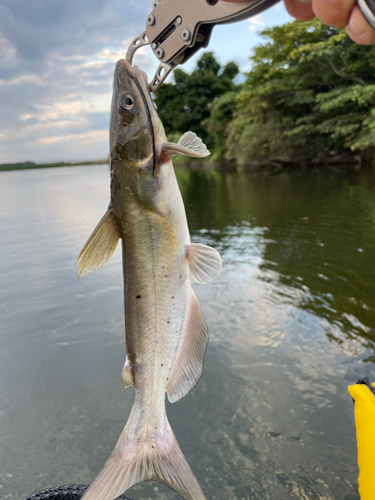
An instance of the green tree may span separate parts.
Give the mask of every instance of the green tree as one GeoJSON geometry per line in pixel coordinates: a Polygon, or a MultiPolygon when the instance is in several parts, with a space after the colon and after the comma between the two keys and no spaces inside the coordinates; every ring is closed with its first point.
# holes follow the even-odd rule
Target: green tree
{"type": "Polygon", "coordinates": [[[229,91],[220,96],[220,97],[209,106],[210,116],[201,124],[206,128],[212,139],[211,141],[212,145],[212,154],[211,158],[213,161],[224,158],[227,151],[225,137],[227,128],[233,119],[236,110],[237,100],[237,91],[229,91]]]}
{"type": "Polygon", "coordinates": [[[205,52],[197,62],[197,66],[190,75],[178,67],[174,72],[174,83],[162,85],[155,95],[155,100],[159,115],[169,136],[181,135],[189,130],[194,132],[211,148],[214,142],[207,131],[203,124],[204,120],[208,119],[210,115],[209,107],[212,102],[227,91],[234,90],[236,86],[233,80],[240,71],[236,63],[230,61],[223,68],[215,58],[212,52],[205,52]]]}
{"type": "Polygon", "coordinates": [[[233,105],[233,93],[222,97],[213,103],[210,117],[205,124],[212,133],[222,135],[221,147],[219,137],[215,137],[215,153],[241,163],[248,163],[255,159],[259,162],[270,162],[317,161],[333,154],[354,154],[362,151],[364,155],[375,147],[375,46],[358,46],[346,35],[345,31],[328,27],[316,19],[307,23],[295,22],[265,30],[261,34],[267,42],[254,49],[254,55],[250,58],[253,68],[246,76],[246,80],[236,98],[237,103],[235,115],[223,129],[223,112],[230,101],[233,105]]]}

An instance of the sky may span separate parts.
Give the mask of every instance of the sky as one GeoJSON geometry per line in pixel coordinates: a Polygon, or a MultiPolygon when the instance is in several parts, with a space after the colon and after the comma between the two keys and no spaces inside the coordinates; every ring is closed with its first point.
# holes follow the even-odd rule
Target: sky
{"type": "MultiPolygon", "coordinates": [[[[0,0],[0,163],[26,161],[41,162],[91,160],[108,157],[108,127],[114,66],[117,60],[125,56],[128,45],[135,37],[144,31],[147,17],[152,9],[152,0],[0,0]]],[[[214,52],[220,63],[224,64],[232,59],[239,64],[242,72],[250,69],[249,57],[253,47],[261,42],[258,32],[267,27],[291,21],[282,2],[262,14],[235,24],[215,27],[208,49],[214,52]]],[[[157,59],[149,48],[142,48],[135,54],[134,63],[144,69],[151,79],[158,65],[157,59]]],[[[198,53],[181,68],[190,73],[202,52],[198,53]]]]}

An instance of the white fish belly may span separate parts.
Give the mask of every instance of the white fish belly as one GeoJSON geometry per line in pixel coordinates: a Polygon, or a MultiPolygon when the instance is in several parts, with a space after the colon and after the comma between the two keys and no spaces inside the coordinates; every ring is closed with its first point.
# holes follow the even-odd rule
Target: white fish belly
{"type": "Polygon", "coordinates": [[[134,218],[138,224],[126,224],[124,239],[124,270],[126,339],[127,353],[133,372],[135,391],[135,407],[138,407],[139,417],[136,432],[140,431],[148,433],[162,426],[165,416],[165,391],[176,359],[187,311],[189,296],[191,287],[188,266],[185,256],[185,243],[173,229],[172,225],[160,216],[149,212],[141,218],[134,218]]]}

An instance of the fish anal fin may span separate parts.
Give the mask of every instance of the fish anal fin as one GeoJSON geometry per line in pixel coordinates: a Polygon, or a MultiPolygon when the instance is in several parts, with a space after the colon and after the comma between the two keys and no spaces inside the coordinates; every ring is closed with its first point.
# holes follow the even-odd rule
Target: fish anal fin
{"type": "Polygon", "coordinates": [[[193,132],[189,131],[184,134],[180,139],[177,144],[174,143],[164,142],[162,146],[162,156],[169,158],[180,154],[185,155],[192,157],[199,158],[203,158],[211,155],[206,146],[200,138],[193,132]]]}
{"type": "Polygon", "coordinates": [[[129,387],[133,384],[133,371],[130,364],[128,356],[126,356],[125,362],[121,374],[121,380],[123,385],[125,389],[129,387]]]}
{"type": "Polygon", "coordinates": [[[120,238],[120,234],[118,228],[112,209],[109,208],[96,227],[83,248],[77,260],[77,272],[78,278],[99,268],[110,259],[116,248],[120,238]]]}
{"type": "Polygon", "coordinates": [[[219,253],[214,248],[201,244],[192,243],[186,247],[186,255],[188,262],[191,275],[196,282],[203,284],[210,282],[221,272],[222,266],[222,261],[219,253]]]}
{"type": "Polygon", "coordinates": [[[198,382],[203,370],[204,359],[208,341],[208,330],[206,325],[196,296],[192,288],[190,291],[189,305],[187,311],[182,335],[176,359],[166,388],[169,401],[172,403],[177,402],[190,392],[190,391],[198,382]]]}
{"type": "Polygon", "coordinates": [[[204,495],[177,442],[170,425],[166,421],[166,428],[162,434],[147,441],[141,441],[129,439],[126,433],[126,427],[121,436],[112,454],[97,477],[85,493],[81,500],[112,500],[125,493],[130,487],[145,481],[155,480],[164,483],[181,495],[186,500],[206,500],[204,495]]]}

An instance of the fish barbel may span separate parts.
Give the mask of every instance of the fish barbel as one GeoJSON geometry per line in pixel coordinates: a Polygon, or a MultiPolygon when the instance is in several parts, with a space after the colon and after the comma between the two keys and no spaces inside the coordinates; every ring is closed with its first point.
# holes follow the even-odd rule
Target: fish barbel
{"type": "Polygon", "coordinates": [[[190,283],[190,276],[199,283],[208,283],[221,271],[221,260],[217,251],[205,245],[191,243],[184,207],[171,159],[174,155],[185,154],[195,157],[205,157],[210,153],[200,139],[192,132],[185,133],[177,144],[167,142],[164,130],[151,98],[145,73],[121,59],[115,69],[110,125],[111,199],[108,210],[85,245],[77,261],[79,277],[98,268],[110,258],[116,248],[118,240],[122,239],[125,307],[126,358],[121,377],[125,388],[134,383],[135,392],[134,401],[127,423],[109,459],[84,496],[83,500],[112,500],[140,482],[154,480],[165,483],[187,500],[206,500],[204,495],[177,442],[167,418],[165,404],[165,391],[171,403],[181,400],[195,385],[201,376],[208,339],[208,331],[198,302],[190,283]]]}

